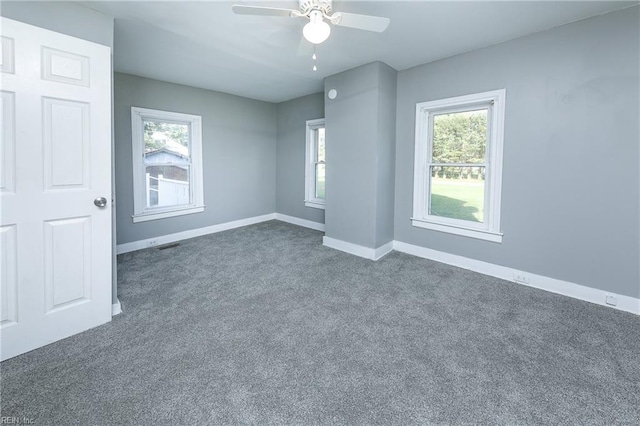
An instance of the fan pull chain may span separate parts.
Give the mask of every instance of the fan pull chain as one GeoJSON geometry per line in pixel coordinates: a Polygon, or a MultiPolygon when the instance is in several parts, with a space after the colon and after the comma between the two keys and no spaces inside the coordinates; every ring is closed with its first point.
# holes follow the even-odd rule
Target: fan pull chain
{"type": "Polygon", "coordinates": [[[313,71],[317,71],[317,60],[316,51],[316,47],[314,44],[314,52],[312,56],[313,63],[313,67],[312,69],[313,71]]]}

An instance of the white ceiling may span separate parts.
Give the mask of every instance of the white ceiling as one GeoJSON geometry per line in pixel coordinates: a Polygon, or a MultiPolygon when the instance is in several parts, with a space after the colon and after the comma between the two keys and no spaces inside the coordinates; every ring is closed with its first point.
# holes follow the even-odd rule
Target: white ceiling
{"type": "Polygon", "coordinates": [[[321,91],[325,77],[378,59],[399,70],[451,56],[632,5],[638,2],[596,1],[497,1],[334,1],[333,10],[390,17],[392,22],[386,32],[380,34],[335,26],[329,39],[317,47],[318,71],[312,71],[312,46],[300,37],[304,19],[235,15],[231,10],[231,4],[242,4],[297,8],[297,1],[236,0],[181,2],[154,1],[82,2],[88,6],[115,18],[114,66],[116,71],[273,102],[278,102],[321,91]]]}

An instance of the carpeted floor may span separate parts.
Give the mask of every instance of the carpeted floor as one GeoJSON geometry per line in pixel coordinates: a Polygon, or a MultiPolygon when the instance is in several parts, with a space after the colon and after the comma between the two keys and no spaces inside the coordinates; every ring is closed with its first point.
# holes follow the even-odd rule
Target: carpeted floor
{"type": "Polygon", "coordinates": [[[573,424],[640,424],[640,319],[635,316],[395,252],[376,263],[321,246],[322,233],[274,221],[181,242],[181,246],[165,250],[150,249],[118,256],[119,292],[124,312],[108,324],[2,363],[2,416],[28,417],[37,424],[146,425],[171,424],[573,424]]]}

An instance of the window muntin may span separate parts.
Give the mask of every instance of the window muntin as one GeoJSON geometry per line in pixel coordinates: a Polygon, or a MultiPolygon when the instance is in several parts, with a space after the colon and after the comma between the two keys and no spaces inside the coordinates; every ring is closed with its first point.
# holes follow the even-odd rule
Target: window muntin
{"type": "Polygon", "coordinates": [[[156,219],[204,211],[202,182],[201,133],[201,117],[192,115],[132,107],[132,127],[134,186],[134,222],[156,219]]]}
{"type": "Polygon", "coordinates": [[[324,123],[324,119],[307,120],[306,153],[305,193],[305,206],[310,207],[319,208],[323,209],[326,190],[325,180],[326,178],[326,166],[325,162],[326,150],[326,136],[324,123]]]}
{"type": "Polygon", "coordinates": [[[495,241],[502,241],[499,228],[502,152],[502,140],[504,116],[504,90],[489,92],[417,104],[416,113],[416,158],[414,182],[414,211],[412,222],[415,226],[495,241]]]}

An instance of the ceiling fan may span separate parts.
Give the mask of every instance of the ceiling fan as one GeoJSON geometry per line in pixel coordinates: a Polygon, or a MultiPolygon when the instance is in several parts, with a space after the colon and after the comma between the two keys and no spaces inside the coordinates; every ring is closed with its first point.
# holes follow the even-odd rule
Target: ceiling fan
{"type": "Polygon", "coordinates": [[[332,13],[332,0],[298,0],[299,6],[299,10],[258,6],[238,5],[232,5],[233,12],[237,14],[271,16],[298,18],[306,18],[310,21],[303,27],[303,34],[305,39],[314,44],[319,44],[325,41],[329,36],[331,31],[331,27],[325,20],[334,25],[370,31],[379,32],[385,31],[390,22],[390,18],[350,13],[338,12],[332,13]]]}

